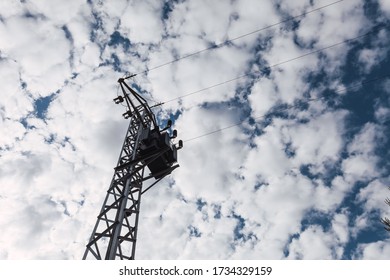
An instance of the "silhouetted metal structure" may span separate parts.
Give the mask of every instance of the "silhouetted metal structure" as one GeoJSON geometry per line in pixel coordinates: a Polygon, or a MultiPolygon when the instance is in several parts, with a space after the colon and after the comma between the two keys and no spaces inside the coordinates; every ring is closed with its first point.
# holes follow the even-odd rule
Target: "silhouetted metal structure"
{"type": "Polygon", "coordinates": [[[126,119],[131,119],[115,171],[101,210],[82,259],[134,259],[140,210],[141,195],[178,167],[177,160],[177,150],[183,147],[183,142],[179,141],[177,146],[170,141],[178,135],[175,129],[170,137],[167,131],[173,123],[169,120],[165,128],[161,130],[157,124],[156,119],[146,100],[126,83],[126,79],[134,76],[118,79],[123,94],[114,99],[117,104],[125,102],[127,110],[123,115],[126,119]],[[143,182],[150,179],[155,180],[143,191],[143,182]],[[145,174],[146,166],[150,170],[150,174],[145,174]]]}

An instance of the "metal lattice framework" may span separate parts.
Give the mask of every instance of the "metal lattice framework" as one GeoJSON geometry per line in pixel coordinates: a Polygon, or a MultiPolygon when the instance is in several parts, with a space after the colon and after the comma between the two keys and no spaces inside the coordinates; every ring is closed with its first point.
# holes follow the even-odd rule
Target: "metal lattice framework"
{"type": "Polygon", "coordinates": [[[158,179],[150,185],[144,190],[142,189],[144,181],[151,179],[157,175],[144,176],[146,166],[168,150],[164,148],[142,156],[139,155],[140,138],[144,131],[149,129],[158,127],[153,113],[145,100],[126,84],[125,79],[118,79],[123,93],[123,95],[113,100],[119,103],[126,101],[128,111],[124,114],[124,117],[130,119],[130,122],[115,171],[109,188],[88,244],[87,244],[83,259],[126,259],[133,260],[135,256],[135,252],[141,199],[142,194],[158,182],[165,176],[173,171],[179,165],[174,165],[158,174],[158,179]]]}

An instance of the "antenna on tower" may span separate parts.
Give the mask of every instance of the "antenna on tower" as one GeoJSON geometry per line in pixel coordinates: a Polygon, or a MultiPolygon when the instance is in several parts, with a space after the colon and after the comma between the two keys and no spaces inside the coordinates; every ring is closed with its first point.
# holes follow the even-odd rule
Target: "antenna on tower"
{"type": "Polygon", "coordinates": [[[134,77],[136,75],[129,75],[118,80],[123,94],[113,99],[116,104],[126,103],[126,111],[123,115],[124,119],[129,119],[129,124],[117,164],[114,170],[114,175],[112,179],[100,212],[85,251],[82,259],[125,259],[134,260],[137,238],[141,196],[148,190],[180,166],[177,162],[177,151],[183,147],[183,141],[179,141],[178,146],[170,141],[178,136],[176,129],[171,136],[167,131],[172,125],[172,121],[168,120],[167,126],[161,130],[157,124],[156,118],[146,100],[126,83],[127,79],[134,77]],[[143,191],[143,181],[153,180],[149,186],[143,191]],[[149,175],[144,171],[150,170],[149,175]]]}

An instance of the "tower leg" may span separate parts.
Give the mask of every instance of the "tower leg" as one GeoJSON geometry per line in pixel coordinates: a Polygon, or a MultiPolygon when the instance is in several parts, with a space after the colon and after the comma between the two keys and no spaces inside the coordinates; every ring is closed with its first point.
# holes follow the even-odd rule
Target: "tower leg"
{"type": "MultiPolygon", "coordinates": [[[[145,166],[139,161],[126,167],[115,171],[115,172],[93,231],[88,244],[87,244],[83,259],[134,259],[137,234],[142,187],[145,166]]],[[[133,115],[128,129],[120,155],[117,166],[121,166],[136,159],[139,143],[139,138],[144,129],[145,119],[142,121],[135,115],[133,115]]]]}

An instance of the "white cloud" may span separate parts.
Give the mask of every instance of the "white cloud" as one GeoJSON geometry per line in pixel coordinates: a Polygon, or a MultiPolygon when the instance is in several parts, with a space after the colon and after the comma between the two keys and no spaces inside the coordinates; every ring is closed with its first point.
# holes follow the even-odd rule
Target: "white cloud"
{"type": "Polygon", "coordinates": [[[163,34],[163,26],[161,18],[162,8],[162,2],[154,1],[144,1],[140,2],[136,1],[132,1],[126,8],[121,18],[121,30],[123,30],[125,35],[128,35],[133,42],[140,43],[148,44],[155,43],[153,44],[159,43],[163,34]]]}
{"type": "Polygon", "coordinates": [[[11,17],[0,24],[0,35],[3,39],[0,48],[4,51],[7,56],[11,57],[17,62],[20,67],[21,77],[27,84],[29,90],[35,97],[46,96],[60,88],[64,82],[70,75],[70,71],[68,59],[70,53],[69,43],[62,30],[53,26],[50,22],[39,19],[15,17],[11,17]]]}
{"type": "Polygon", "coordinates": [[[380,64],[380,62],[386,59],[386,47],[389,41],[388,31],[385,29],[381,29],[376,36],[372,40],[370,48],[365,48],[360,51],[358,57],[360,64],[359,64],[363,71],[363,73],[369,73],[376,66],[380,64]]]}
{"type": "MultiPolygon", "coordinates": [[[[250,59],[250,54],[234,46],[230,46],[207,53],[199,57],[194,57],[184,60],[177,64],[170,66],[170,71],[154,72],[149,73],[148,75],[152,84],[152,91],[153,95],[157,100],[164,101],[172,100],[181,96],[196,92],[201,89],[208,88],[222,82],[230,80],[242,75],[242,73],[245,69],[246,62],[250,59]]],[[[234,97],[235,93],[235,88],[239,80],[235,80],[221,86],[215,87],[166,104],[166,108],[177,108],[179,100],[185,108],[190,108],[197,104],[201,104],[205,102],[219,102],[227,100],[234,97]]],[[[160,65],[153,57],[150,65],[160,65]]],[[[156,60],[160,61],[161,57],[156,60]]]]}
{"type": "Polygon", "coordinates": [[[318,226],[311,226],[300,234],[299,238],[294,238],[289,247],[289,257],[293,259],[334,259],[334,253],[332,250],[331,245],[333,242],[333,237],[325,232],[324,232],[322,228],[318,226]]]}
{"type": "Polygon", "coordinates": [[[22,3],[17,1],[9,2],[2,1],[0,4],[0,14],[3,15],[1,16],[6,18],[11,17],[17,15],[19,15],[25,10],[23,5],[22,3]]]}
{"type": "Polygon", "coordinates": [[[291,169],[295,166],[291,162],[287,160],[287,156],[284,151],[284,145],[281,133],[280,132],[278,123],[274,126],[268,127],[266,129],[266,133],[256,138],[254,142],[256,148],[252,149],[245,162],[245,169],[250,174],[246,175],[244,172],[244,176],[250,177],[259,175],[264,178],[268,178],[270,179],[283,177],[291,169]]]}
{"type": "Polygon", "coordinates": [[[387,240],[375,242],[376,243],[362,244],[360,245],[358,255],[357,253],[355,257],[359,259],[372,260],[388,260],[388,257],[390,253],[390,244],[388,238],[387,240]]]}
{"type": "Polygon", "coordinates": [[[53,23],[58,26],[64,25],[70,22],[77,17],[80,9],[80,6],[84,5],[79,1],[75,0],[71,0],[66,2],[59,2],[59,3],[51,1],[44,1],[28,0],[26,4],[27,9],[34,14],[42,14],[49,19],[53,23]]]}
{"type": "Polygon", "coordinates": [[[376,51],[371,49],[365,49],[361,51],[359,57],[360,62],[363,63],[365,72],[369,72],[373,66],[378,65],[377,56],[378,55],[376,51]]]}
{"type": "MultiPolygon", "coordinates": [[[[0,240],[0,258],[21,259],[80,259],[110,181],[127,125],[121,116],[125,108],[112,102],[118,89],[116,82],[121,75],[112,64],[114,54],[119,60],[121,69],[136,72],[168,62],[173,59],[258,29],[325,4],[311,1],[278,1],[279,6],[258,1],[189,1],[172,4],[173,10],[166,21],[162,20],[164,1],[129,1],[81,3],[72,0],[55,4],[49,1],[0,3],[0,113],[1,117],[0,162],[0,204],[2,236],[0,240]],[[35,99],[55,93],[43,120],[36,117],[34,104],[35,99]],[[123,44],[108,44],[116,31],[127,41],[123,44]]],[[[371,226],[367,216],[353,216],[352,209],[344,209],[343,200],[353,189],[353,182],[370,179],[370,184],[360,190],[356,202],[367,211],[388,211],[381,201],[386,194],[384,170],[377,167],[376,144],[385,138],[387,104],[378,105],[376,116],[381,124],[367,123],[353,139],[345,138],[347,110],[330,109],[323,98],[309,103],[307,108],[290,107],[283,111],[289,118],[271,116],[268,120],[256,118],[268,112],[275,105],[305,101],[308,95],[321,98],[324,89],[342,87],[342,71],[350,46],[346,44],[329,50],[272,67],[270,73],[253,83],[249,76],[164,105],[158,114],[163,118],[180,113],[174,124],[186,146],[179,152],[180,168],[144,195],[136,257],[143,259],[283,259],[287,249],[289,258],[316,259],[343,258],[345,245],[363,229],[371,226]],[[312,210],[328,215],[331,226],[327,229],[313,223],[302,230],[302,222],[312,210]],[[310,75],[328,75],[313,87],[310,75]],[[258,122],[238,125],[250,113],[258,122]],[[306,164],[314,179],[301,170],[306,164]],[[191,139],[220,129],[221,131],[196,139],[191,139]],[[341,166],[340,172],[334,175],[337,164],[341,166]]],[[[343,2],[307,15],[295,28],[280,25],[234,41],[227,46],[198,54],[135,78],[136,83],[159,101],[170,100],[228,80],[302,55],[312,50],[328,46],[367,31],[372,24],[363,14],[363,1],[343,2]]],[[[379,42],[387,35],[383,31],[372,46],[364,47],[355,63],[371,72],[382,59],[379,42]]],[[[387,240],[369,244],[360,244],[355,255],[359,258],[379,258],[379,253],[388,256],[387,240]]]]}
{"type": "Polygon", "coordinates": [[[220,36],[225,36],[227,30],[230,22],[230,18],[233,8],[233,6],[226,2],[217,0],[211,3],[206,1],[195,1],[185,2],[175,5],[175,9],[171,15],[172,19],[168,20],[168,30],[170,34],[190,34],[193,36],[198,36],[203,38],[206,42],[217,43],[222,42],[224,38],[220,36]],[[204,9],[205,5],[209,8],[204,9]],[[186,11],[191,11],[190,13],[186,13],[186,11]],[[217,21],[214,19],[220,19],[217,21]]]}
{"type": "Polygon", "coordinates": [[[344,178],[340,176],[336,176],[332,181],[330,187],[324,185],[324,183],[317,179],[317,185],[315,189],[314,204],[315,208],[326,213],[330,213],[336,210],[336,208],[340,206],[346,195],[351,191],[353,186],[347,182],[346,182],[344,178]]]}
{"type": "Polygon", "coordinates": [[[377,109],[375,111],[375,117],[378,122],[382,124],[383,124],[389,119],[390,115],[390,109],[381,105],[379,105],[377,109]]]}
{"type": "MultiPolygon", "coordinates": [[[[279,2],[277,3],[281,11],[292,15],[298,15],[302,13],[301,11],[307,10],[309,6],[310,8],[310,1],[301,1],[298,3],[292,3],[289,1],[285,1],[281,0],[276,2],[279,2]]],[[[317,3],[320,1],[316,1],[317,3]]]]}
{"type": "Polygon", "coordinates": [[[337,240],[338,238],[339,242],[344,244],[348,242],[349,238],[349,234],[348,215],[344,214],[336,214],[333,219],[332,224],[332,229],[337,237],[337,240]]]}
{"type": "MultiPolygon", "coordinates": [[[[100,50],[98,46],[93,43],[89,43],[84,46],[84,50],[81,56],[80,63],[80,67],[84,67],[86,65],[92,68],[98,67],[101,61],[100,56],[100,50]]],[[[81,71],[84,70],[81,68],[81,69],[79,68],[81,71]]]]}
{"type": "MultiPolygon", "coordinates": [[[[236,127],[229,130],[211,135],[202,141],[193,140],[193,141],[184,143],[187,148],[182,150],[179,155],[181,165],[185,165],[189,168],[179,168],[175,173],[175,177],[176,184],[179,188],[181,193],[188,199],[195,199],[202,197],[210,201],[218,201],[225,200],[229,191],[227,187],[234,178],[234,175],[238,170],[245,156],[245,152],[248,148],[245,143],[245,138],[239,135],[239,131],[236,127]]],[[[224,111],[222,108],[214,111],[195,108],[180,116],[175,125],[180,134],[180,138],[186,140],[198,135],[203,132],[212,131],[236,122],[235,112],[224,111]],[[186,125],[189,123],[193,124],[190,126],[186,125]]]]}
{"type": "Polygon", "coordinates": [[[289,130],[289,135],[292,142],[292,146],[296,152],[295,161],[300,164],[306,164],[323,165],[327,160],[335,161],[339,158],[341,149],[343,145],[344,124],[344,119],[346,115],[346,111],[340,111],[338,112],[329,112],[314,118],[305,124],[295,125],[289,130]]]}
{"type": "MultiPolygon", "coordinates": [[[[297,31],[298,38],[305,44],[309,44],[313,43],[313,49],[319,49],[326,48],[333,45],[356,37],[369,31],[372,26],[364,15],[363,5],[364,1],[347,1],[329,7],[320,11],[318,15],[314,16],[310,14],[306,16],[300,23],[299,29],[297,31]]],[[[321,58],[321,62],[319,67],[323,68],[329,76],[335,79],[339,77],[339,69],[345,62],[347,52],[349,43],[326,49],[322,52],[325,56],[321,58]]]]}
{"type": "Polygon", "coordinates": [[[378,158],[374,151],[376,144],[383,136],[382,132],[375,124],[371,123],[367,123],[358,134],[354,137],[353,141],[349,144],[348,149],[350,156],[342,162],[342,168],[345,178],[352,184],[359,180],[369,180],[374,178],[380,174],[380,170],[377,166],[378,158]]]}
{"type": "Polygon", "coordinates": [[[251,104],[251,107],[253,111],[253,116],[262,116],[276,104],[278,97],[275,83],[268,79],[264,79],[261,83],[259,82],[255,83],[249,96],[248,99],[251,104]]]}
{"type": "Polygon", "coordinates": [[[10,148],[8,147],[12,147],[13,143],[18,140],[22,139],[23,136],[25,132],[25,129],[22,124],[18,121],[5,120],[1,119],[0,122],[0,128],[1,126],[0,132],[2,136],[2,138],[0,141],[0,147],[4,148],[5,147],[10,148]]]}
{"type": "Polygon", "coordinates": [[[380,210],[382,213],[387,215],[390,214],[390,208],[384,201],[389,194],[388,186],[383,182],[379,180],[374,180],[364,188],[360,190],[358,197],[359,201],[364,202],[364,208],[367,213],[374,210],[380,210]]]}
{"type": "Polygon", "coordinates": [[[390,14],[390,5],[388,1],[384,0],[379,0],[380,7],[381,7],[383,11],[387,14],[390,14]]]}

